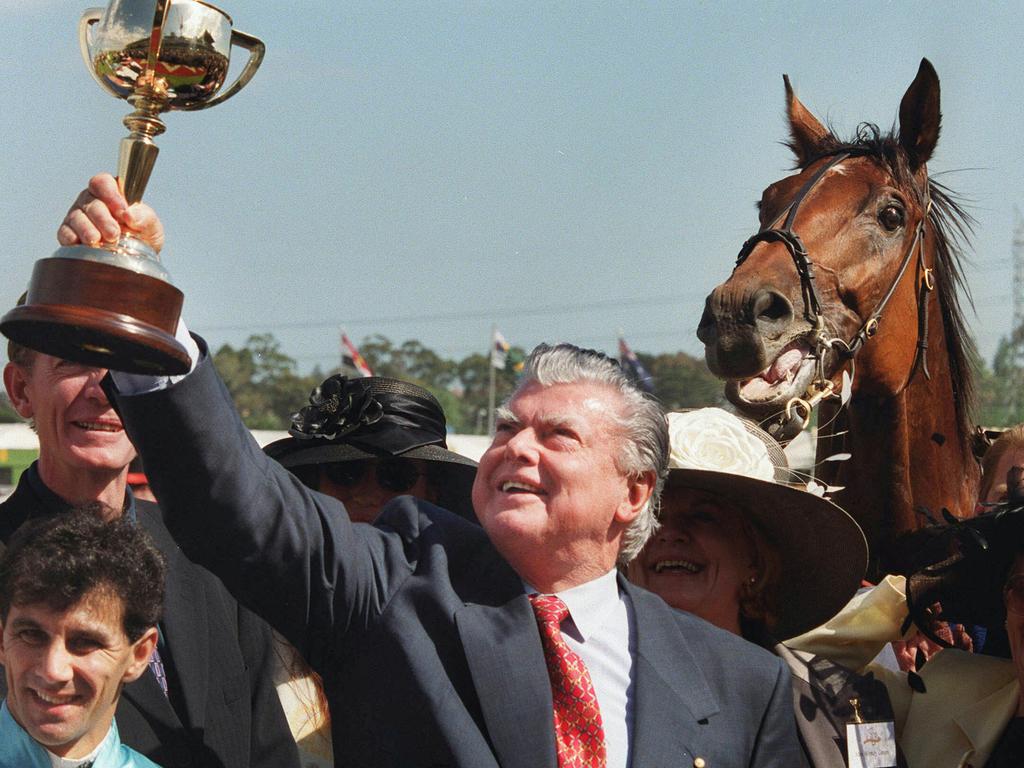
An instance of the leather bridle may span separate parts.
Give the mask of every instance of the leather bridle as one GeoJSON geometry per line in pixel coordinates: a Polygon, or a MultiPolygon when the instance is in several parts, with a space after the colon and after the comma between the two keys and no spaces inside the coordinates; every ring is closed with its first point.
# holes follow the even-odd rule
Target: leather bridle
{"type": "Polygon", "coordinates": [[[741,266],[757,245],[763,242],[777,242],[786,247],[792,257],[800,282],[805,307],[804,314],[813,329],[813,356],[816,361],[816,373],[803,397],[794,397],[787,402],[784,413],[761,425],[779,440],[787,441],[808,426],[814,408],[824,399],[839,397],[832,380],[825,375],[825,357],[829,349],[851,362],[864,344],[877,333],[882,315],[916,253],[922,279],[918,297],[918,338],[914,361],[903,388],[909,385],[919,369],[930,379],[926,358],[928,329],[927,295],[934,287],[934,272],[925,265],[924,237],[926,223],[931,206],[930,197],[925,205],[925,213],[917,224],[914,237],[903,257],[896,275],[885,293],[850,340],[830,336],[826,328],[815,278],[814,264],[800,236],[793,229],[798,212],[806,197],[830,170],[852,156],[868,155],[867,150],[845,149],[832,155],[799,190],[787,208],[775,220],[774,225],[761,230],[744,242],[738,255],[734,269],[741,266]]]}

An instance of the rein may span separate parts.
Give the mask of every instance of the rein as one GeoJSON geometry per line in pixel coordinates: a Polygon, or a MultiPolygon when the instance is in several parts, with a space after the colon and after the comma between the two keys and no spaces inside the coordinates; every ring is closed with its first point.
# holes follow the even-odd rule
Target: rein
{"type": "Polygon", "coordinates": [[[825,355],[830,349],[851,362],[868,340],[877,333],[882,314],[916,253],[918,257],[918,270],[923,275],[917,299],[918,317],[918,337],[913,364],[907,379],[901,390],[909,386],[919,370],[930,380],[927,364],[928,327],[927,294],[934,289],[934,271],[925,265],[924,241],[926,221],[931,208],[931,200],[927,202],[925,213],[917,225],[914,237],[891,284],[862,325],[849,341],[830,336],[825,327],[815,277],[814,264],[801,238],[793,229],[798,210],[807,196],[830,170],[850,157],[868,153],[845,150],[832,156],[800,189],[786,210],[774,222],[786,217],[781,227],[774,226],[761,230],[745,241],[739,252],[734,269],[742,265],[758,244],[765,242],[778,242],[785,246],[792,258],[800,280],[805,306],[804,315],[812,327],[814,343],[812,353],[816,363],[816,373],[803,397],[794,397],[787,401],[783,414],[761,425],[779,441],[789,441],[809,425],[814,408],[825,399],[840,397],[835,391],[835,385],[825,374],[825,355]]]}

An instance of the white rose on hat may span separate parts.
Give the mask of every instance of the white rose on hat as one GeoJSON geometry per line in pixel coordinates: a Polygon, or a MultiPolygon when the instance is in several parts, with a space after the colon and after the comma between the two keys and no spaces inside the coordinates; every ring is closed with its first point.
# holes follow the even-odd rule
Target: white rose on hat
{"type": "Polygon", "coordinates": [[[669,467],[673,469],[692,469],[728,473],[771,482],[775,476],[775,468],[763,442],[752,435],[738,417],[719,408],[703,408],[685,412],[672,412],[667,415],[670,441],[669,467]]]}

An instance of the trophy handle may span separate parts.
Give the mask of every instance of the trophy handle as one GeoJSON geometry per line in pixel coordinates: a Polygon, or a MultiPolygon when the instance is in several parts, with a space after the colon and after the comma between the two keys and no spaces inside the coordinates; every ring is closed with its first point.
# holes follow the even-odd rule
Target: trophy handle
{"type": "Polygon", "coordinates": [[[261,64],[265,54],[265,45],[262,40],[246,33],[236,30],[232,30],[231,44],[249,51],[249,57],[243,70],[233,84],[211,99],[191,102],[176,108],[187,111],[195,111],[208,108],[223,102],[245,87],[255,74],[261,64]]]}
{"type": "Polygon", "coordinates": [[[104,91],[116,98],[120,98],[119,94],[96,72],[95,65],[90,56],[88,44],[88,31],[92,25],[100,21],[106,9],[102,8],[89,8],[84,11],[79,23],[79,39],[81,54],[88,71],[104,91]]]}

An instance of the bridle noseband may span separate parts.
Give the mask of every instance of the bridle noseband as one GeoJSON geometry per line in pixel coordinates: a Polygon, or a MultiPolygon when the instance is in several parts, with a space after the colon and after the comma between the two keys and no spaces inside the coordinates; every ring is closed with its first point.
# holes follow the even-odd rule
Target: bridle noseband
{"type": "Polygon", "coordinates": [[[934,287],[934,272],[924,264],[925,225],[932,205],[928,198],[925,213],[917,224],[914,238],[904,255],[899,268],[888,289],[850,341],[830,336],[825,327],[815,276],[814,265],[802,240],[793,228],[799,209],[806,197],[830,170],[850,157],[869,154],[868,150],[844,149],[834,154],[799,190],[786,210],[775,219],[776,224],[785,216],[783,224],[763,229],[745,241],[738,254],[734,270],[742,265],[758,244],[765,242],[778,242],[785,246],[792,258],[800,280],[805,306],[804,314],[813,329],[814,339],[813,355],[816,361],[816,375],[809,385],[805,397],[795,397],[788,400],[783,414],[761,425],[780,441],[788,441],[808,426],[814,408],[823,400],[838,396],[833,382],[824,374],[825,354],[830,350],[851,361],[865,343],[877,333],[883,311],[895,292],[916,252],[922,280],[918,298],[918,338],[914,361],[903,389],[910,384],[919,369],[930,379],[926,358],[928,328],[927,295],[934,287]]]}

